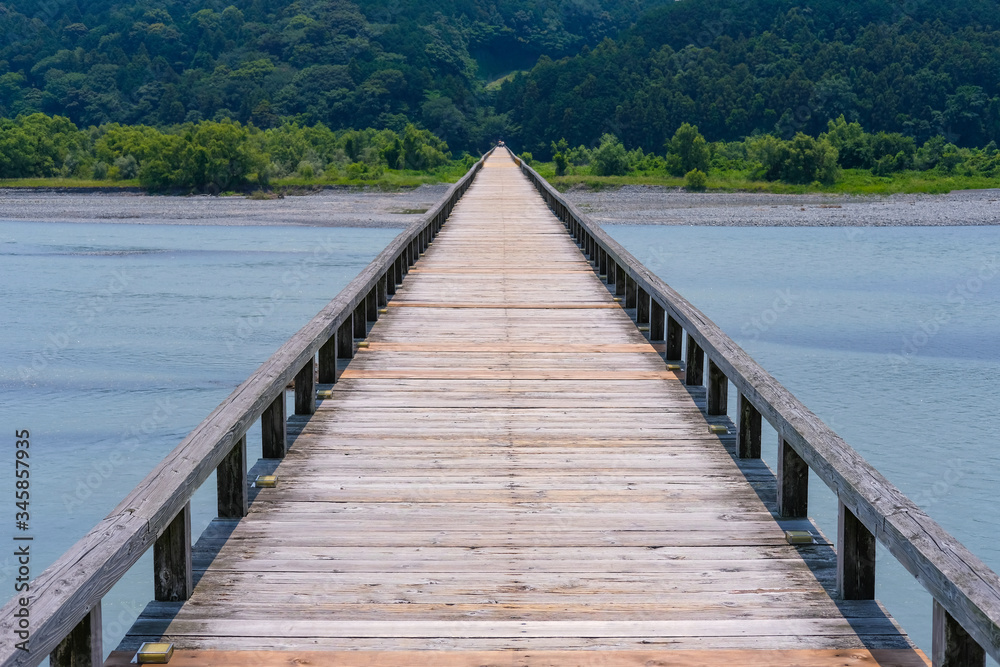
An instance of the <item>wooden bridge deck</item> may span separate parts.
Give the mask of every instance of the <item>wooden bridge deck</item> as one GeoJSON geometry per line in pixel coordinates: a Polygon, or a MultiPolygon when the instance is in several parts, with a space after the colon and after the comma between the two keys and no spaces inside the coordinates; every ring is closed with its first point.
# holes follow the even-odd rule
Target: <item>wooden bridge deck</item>
{"type": "Polygon", "coordinates": [[[215,521],[195,546],[196,589],[187,603],[152,602],[107,664],[126,665],[140,642],[164,638],[178,647],[171,664],[504,665],[925,665],[924,659],[877,602],[835,600],[835,552],[809,520],[775,520],[775,477],[759,459],[735,459],[733,437],[710,434],[709,423],[731,424],[726,417],[704,417],[704,388],[686,388],[606,289],[555,217],[506,154],[494,154],[394,298],[315,415],[290,420],[293,447],[277,468],[278,488],[257,490],[249,516],[240,521],[215,521]],[[815,546],[787,545],[783,529],[808,529],[818,537],[815,546]]]}

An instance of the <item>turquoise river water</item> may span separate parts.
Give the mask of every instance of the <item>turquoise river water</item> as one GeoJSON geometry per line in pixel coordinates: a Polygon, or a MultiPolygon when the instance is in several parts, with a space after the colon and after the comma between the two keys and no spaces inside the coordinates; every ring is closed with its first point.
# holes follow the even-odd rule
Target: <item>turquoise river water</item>
{"type": "MultiPolygon", "coordinates": [[[[30,430],[32,577],[38,574],[111,510],[131,488],[241,381],[344,286],[399,230],[388,229],[0,222],[0,441],[7,463],[0,463],[0,499],[14,498],[14,430],[30,430]]],[[[608,232],[701,309],[881,471],[994,569],[1000,569],[1000,514],[997,509],[1000,452],[994,435],[1000,408],[1000,228],[772,228],[660,227],[609,226],[608,232]]],[[[930,598],[890,555],[879,552],[878,596],[923,649],[929,650],[930,598]]],[[[105,650],[112,649],[152,595],[149,553],[104,599],[105,650]]],[[[827,489],[813,477],[810,510],[828,536],[835,536],[835,500],[827,489]]],[[[214,485],[210,481],[194,499],[194,533],[199,533],[213,515],[214,485]]],[[[13,595],[16,569],[13,557],[0,555],[0,601],[13,595]]],[[[12,499],[0,515],[0,554],[6,554],[16,530],[12,499]]],[[[773,467],[776,435],[766,435],[765,458],[773,467]]]]}

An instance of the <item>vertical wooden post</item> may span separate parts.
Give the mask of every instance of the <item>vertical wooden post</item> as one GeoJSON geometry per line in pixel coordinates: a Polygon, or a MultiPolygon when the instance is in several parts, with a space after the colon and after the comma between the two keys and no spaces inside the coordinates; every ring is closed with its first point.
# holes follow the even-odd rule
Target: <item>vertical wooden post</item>
{"type": "Polygon", "coordinates": [[[388,274],[383,274],[377,282],[376,291],[377,302],[376,304],[378,308],[383,308],[387,306],[388,300],[388,274]]]}
{"type": "Polygon", "coordinates": [[[219,465],[216,472],[217,482],[218,518],[242,518],[248,514],[246,435],[243,435],[219,465]]]}
{"type": "Polygon", "coordinates": [[[337,335],[335,332],[320,348],[318,356],[318,369],[319,383],[324,384],[332,384],[336,383],[337,357],[337,335]]]}
{"type": "Polygon", "coordinates": [[[650,297],[646,291],[641,288],[637,288],[636,305],[636,321],[637,325],[650,325],[650,297]]]}
{"type": "Polygon", "coordinates": [[[738,458],[761,458],[761,416],[759,412],[741,392],[738,401],[739,418],[738,447],[738,458]]]}
{"type": "Polygon", "coordinates": [[[102,628],[102,614],[101,603],[99,600],[90,611],[59,644],[49,656],[49,664],[53,667],[100,667],[104,664],[102,628]]]}
{"type": "Polygon", "coordinates": [[[373,323],[377,321],[378,317],[377,289],[377,285],[371,289],[366,296],[365,300],[366,312],[366,321],[373,323]]]}
{"type": "Polygon", "coordinates": [[[636,308],[637,300],[637,285],[633,279],[629,276],[626,276],[625,281],[625,292],[624,307],[628,309],[636,308]]]}
{"type": "Polygon", "coordinates": [[[649,338],[651,342],[665,342],[665,309],[656,300],[651,298],[650,305],[650,331],[649,338]]]}
{"type": "Polygon", "coordinates": [[[286,406],[285,390],[282,390],[269,407],[265,409],[261,417],[262,437],[262,457],[266,459],[279,459],[284,457],[288,449],[286,406]]]}
{"type": "Polygon", "coordinates": [[[626,283],[627,279],[625,269],[621,266],[616,264],[615,269],[615,296],[621,297],[626,295],[626,283]]]}
{"type": "Polygon", "coordinates": [[[294,381],[295,389],[295,415],[310,415],[315,412],[316,404],[315,373],[315,362],[314,358],[310,358],[297,374],[294,381]]]}
{"type": "Polygon", "coordinates": [[[193,589],[193,581],[191,547],[191,518],[190,501],[178,513],[165,530],[157,539],[154,545],[154,592],[156,601],[183,601],[189,598],[193,589]]]}
{"type": "Polygon", "coordinates": [[[608,256],[606,251],[602,247],[599,251],[599,274],[603,275],[608,276],[608,256]]]}
{"type": "Polygon", "coordinates": [[[613,295],[617,293],[616,283],[617,277],[617,266],[615,262],[609,258],[606,273],[606,281],[609,290],[613,295]]]}
{"type": "Polygon", "coordinates": [[[353,333],[354,329],[353,318],[353,314],[350,314],[345,320],[338,329],[336,337],[337,341],[337,355],[338,359],[349,359],[353,357],[354,347],[354,338],[353,333]]]}
{"type": "Polygon", "coordinates": [[[683,338],[683,327],[672,316],[668,315],[666,329],[666,348],[665,359],[668,361],[679,361],[683,358],[682,354],[683,338]]]}
{"type": "Polygon", "coordinates": [[[704,380],[704,352],[696,342],[691,335],[687,335],[687,342],[685,380],[686,385],[691,386],[699,386],[703,384],[704,380]]]}
{"type": "Polygon", "coordinates": [[[807,516],[808,510],[808,485],[809,473],[807,464],[799,455],[783,438],[779,438],[779,445],[777,461],[777,500],[779,515],[786,518],[803,518],[807,516]]]}
{"type": "Polygon", "coordinates": [[[976,641],[972,639],[961,625],[957,623],[942,605],[935,599],[933,603],[932,642],[932,667],[983,667],[985,663],[985,651],[976,641]]]}
{"type": "Polygon", "coordinates": [[[708,366],[707,403],[707,415],[723,415],[727,414],[728,408],[728,379],[721,369],[710,358],[708,366]]]}
{"type": "Polygon", "coordinates": [[[402,284],[403,280],[407,273],[406,250],[404,249],[396,259],[395,263],[397,268],[396,275],[397,284],[402,284]]]}
{"type": "Polygon", "coordinates": [[[356,339],[364,339],[367,335],[367,325],[366,304],[364,300],[357,305],[353,314],[353,337],[356,339]]]}
{"type": "Polygon", "coordinates": [[[841,597],[846,600],[875,600],[876,543],[874,536],[843,502],[839,502],[837,545],[837,587],[841,597]]]}
{"type": "Polygon", "coordinates": [[[387,296],[391,296],[395,294],[397,285],[396,272],[396,262],[394,261],[388,266],[385,278],[385,287],[387,296]]]}

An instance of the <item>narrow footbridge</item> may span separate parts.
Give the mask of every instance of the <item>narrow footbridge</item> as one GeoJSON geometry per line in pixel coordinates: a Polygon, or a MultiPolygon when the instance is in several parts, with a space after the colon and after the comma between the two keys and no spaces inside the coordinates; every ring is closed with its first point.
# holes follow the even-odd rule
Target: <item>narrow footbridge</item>
{"type": "Polygon", "coordinates": [[[934,597],[934,666],[983,665],[985,653],[1000,656],[1000,580],[884,478],[686,300],[651,273],[504,147],[491,152],[189,435],[113,512],[32,584],[30,653],[13,648],[18,627],[13,600],[0,616],[0,664],[96,665],[102,663],[100,600],[150,546],[154,552],[155,597],[105,664],[128,666],[144,641],[173,643],[172,665],[535,666],[747,665],[752,666],[925,665],[929,662],[874,597],[876,540],[882,543],[934,597]],[[809,470],[835,493],[841,506],[837,535],[824,535],[807,516],[809,470]],[[194,541],[190,529],[190,497],[217,470],[219,517],[194,541]],[[778,465],[774,472],[759,459],[762,419],[779,433],[778,465]],[[248,467],[246,432],[262,428],[262,457],[248,467]],[[294,380],[294,408],[285,388],[294,380]]]}

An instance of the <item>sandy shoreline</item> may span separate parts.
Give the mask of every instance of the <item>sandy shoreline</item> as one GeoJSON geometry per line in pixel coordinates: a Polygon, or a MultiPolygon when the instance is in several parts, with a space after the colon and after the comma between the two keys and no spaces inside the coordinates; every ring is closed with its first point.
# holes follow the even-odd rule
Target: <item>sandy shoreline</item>
{"type": "Polygon", "coordinates": [[[1000,224],[1000,190],[961,191],[943,195],[899,195],[877,196],[833,195],[785,195],[746,193],[688,193],[671,188],[644,186],[626,186],[614,191],[574,190],[566,193],[567,198],[599,224],[724,226],[977,226],[1000,224]]]}
{"type": "MultiPolygon", "coordinates": [[[[851,196],[847,195],[783,195],[748,193],[688,193],[672,188],[649,186],[629,186],[607,191],[572,190],[564,195],[599,224],[723,226],[965,226],[1000,225],[1000,190],[962,191],[944,195],[851,196]]],[[[397,192],[325,190],[312,194],[272,200],[252,200],[244,197],[160,196],[132,193],[59,192],[0,188],[0,220],[52,222],[255,226],[269,225],[403,228],[435,204],[450,187],[446,183],[397,192]]]]}
{"type": "Polygon", "coordinates": [[[277,225],[331,227],[405,227],[444,196],[450,185],[442,184],[398,192],[324,190],[314,194],[269,200],[254,200],[242,197],[182,196],[160,196],[132,193],[61,192],[13,189],[0,189],[0,220],[52,222],[254,226],[277,225]]]}

